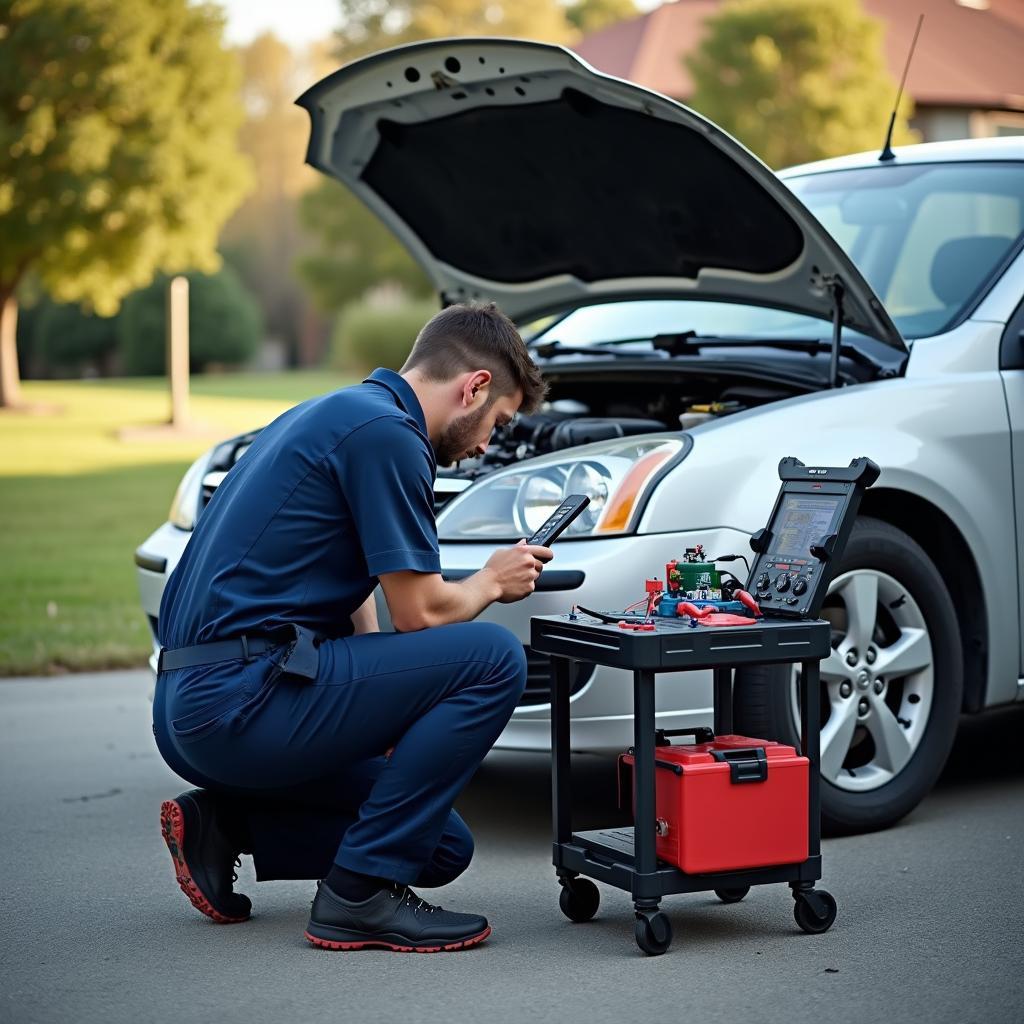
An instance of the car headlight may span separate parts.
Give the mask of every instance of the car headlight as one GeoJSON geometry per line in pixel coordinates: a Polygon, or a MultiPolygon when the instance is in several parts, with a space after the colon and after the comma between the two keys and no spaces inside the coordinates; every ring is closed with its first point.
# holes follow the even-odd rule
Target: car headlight
{"type": "Polygon", "coordinates": [[[182,478],[172,501],[168,516],[169,521],[179,529],[190,531],[194,528],[197,516],[203,476],[212,454],[207,452],[193,463],[182,478]]]}
{"type": "Polygon", "coordinates": [[[688,434],[669,438],[623,438],[582,447],[571,452],[534,459],[521,468],[498,471],[466,490],[446,507],[437,521],[440,540],[513,540],[532,534],[569,494],[586,494],[591,500],[588,506],[561,537],[566,539],[624,534],[634,529],[650,491],[669,466],[683,458],[693,444],[688,434]]]}

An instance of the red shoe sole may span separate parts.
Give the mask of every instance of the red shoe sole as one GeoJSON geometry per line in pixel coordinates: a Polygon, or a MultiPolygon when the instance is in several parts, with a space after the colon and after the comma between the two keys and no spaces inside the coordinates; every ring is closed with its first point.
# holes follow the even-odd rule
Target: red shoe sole
{"type": "Polygon", "coordinates": [[[242,917],[227,916],[216,910],[194,882],[183,853],[185,830],[184,815],[177,801],[169,800],[162,804],[160,817],[161,833],[171,855],[178,884],[195,908],[216,922],[224,924],[239,923],[248,920],[248,916],[242,917]]]}
{"type": "Polygon", "coordinates": [[[305,938],[314,946],[318,948],[337,951],[352,951],[364,949],[380,949],[397,952],[410,952],[425,953],[448,952],[466,949],[483,942],[492,933],[489,927],[478,935],[455,943],[435,946],[405,946],[376,941],[356,942],[338,942],[316,937],[305,931],[305,938]]]}

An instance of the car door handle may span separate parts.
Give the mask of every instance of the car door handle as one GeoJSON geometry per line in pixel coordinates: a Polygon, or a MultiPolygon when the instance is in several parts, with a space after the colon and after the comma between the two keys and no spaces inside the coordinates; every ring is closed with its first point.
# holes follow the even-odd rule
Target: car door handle
{"type": "MultiPolygon", "coordinates": [[[[574,570],[544,569],[535,582],[535,591],[566,591],[578,589],[585,582],[585,575],[584,571],[574,570]]],[[[471,569],[442,569],[442,576],[445,581],[452,582],[462,580],[474,574],[479,570],[471,569]]]]}

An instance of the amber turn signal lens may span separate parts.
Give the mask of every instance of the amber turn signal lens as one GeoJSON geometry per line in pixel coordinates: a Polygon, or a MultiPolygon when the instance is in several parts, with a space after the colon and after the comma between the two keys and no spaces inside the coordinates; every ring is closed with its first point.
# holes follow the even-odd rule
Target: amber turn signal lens
{"type": "Polygon", "coordinates": [[[604,514],[594,529],[595,533],[617,533],[625,530],[639,497],[655,472],[673,453],[668,450],[655,450],[640,458],[627,472],[613,494],[609,499],[604,514]]]}

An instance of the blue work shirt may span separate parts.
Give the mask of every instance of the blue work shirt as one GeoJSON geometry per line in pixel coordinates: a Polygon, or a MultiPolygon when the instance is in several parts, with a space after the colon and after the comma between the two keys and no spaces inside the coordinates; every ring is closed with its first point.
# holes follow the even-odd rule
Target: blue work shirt
{"type": "Polygon", "coordinates": [[[281,415],[262,431],[215,491],[166,585],[161,601],[158,626],[161,645],[170,648],[265,631],[290,622],[305,626],[321,637],[336,638],[353,634],[351,615],[371,594],[381,574],[405,570],[439,573],[440,563],[432,500],[436,463],[422,409],[412,387],[396,372],[379,368],[361,384],[306,401],[281,415]]]}

